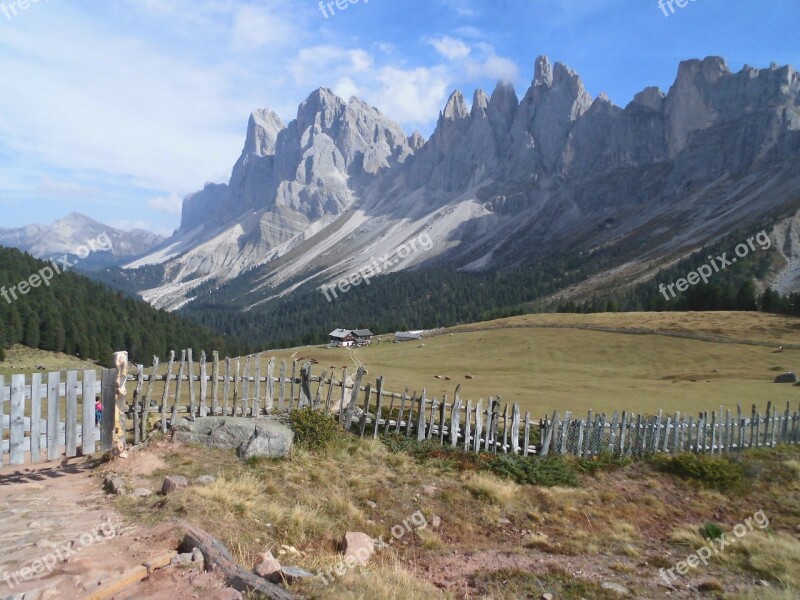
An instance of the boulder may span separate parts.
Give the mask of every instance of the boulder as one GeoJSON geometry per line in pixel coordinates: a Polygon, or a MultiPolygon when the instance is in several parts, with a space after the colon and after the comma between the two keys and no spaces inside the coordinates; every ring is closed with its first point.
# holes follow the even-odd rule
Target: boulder
{"type": "Polygon", "coordinates": [[[262,577],[266,578],[274,583],[280,581],[280,576],[278,575],[282,568],[278,560],[273,556],[271,552],[267,552],[258,555],[253,569],[256,574],[262,577]]]}
{"type": "Polygon", "coordinates": [[[798,381],[797,375],[793,372],[789,372],[776,376],[773,383],[787,383],[791,384],[793,383],[797,383],[798,381]]]}
{"type": "Polygon", "coordinates": [[[183,443],[192,443],[220,449],[234,449],[240,457],[245,459],[253,457],[280,458],[287,456],[291,448],[294,435],[290,428],[272,417],[247,418],[237,417],[206,417],[197,419],[193,422],[178,420],[173,428],[173,440],[183,443]]]}
{"type": "Polygon", "coordinates": [[[714,577],[707,577],[700,581],[697,586],[698,591],[704,592],[719,591],[724,591],[724,587],[721,581],[714,577]]]}
{"type": "Polygon", "coordinates": [[[360,566],[366,566],[374,553],[374,542],[370,536],[362,532],[347,532],[342,542],[342,548],[345,558],[352,557],[360,566]]]}
{"type": "Polygon", "coordinates": [[[188,487],[188,482],[186,478],[182,476],[174,476],[167,476],[163,481],[161,493],[165,495],[173,492],[179,489],[183,488],[188,487]]]}
{"type": "Polygon", "coordinates": [[[624,586],[620,584],[612,582],[605,582],[601,584],[601,588],[610,592],[620,597],[625,597],[630,596],[630,590],[624,586]]]}

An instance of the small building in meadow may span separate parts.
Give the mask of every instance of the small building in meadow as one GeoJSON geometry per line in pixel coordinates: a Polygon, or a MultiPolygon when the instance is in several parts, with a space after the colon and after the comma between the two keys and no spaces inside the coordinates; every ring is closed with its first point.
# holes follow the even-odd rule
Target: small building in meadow
{"type": "Polygon", "coordinates": [[[353,331],[348,329],[336,329],[329,334],[329,338],[330,344],[340,347],[349,347],[355,345],[357,339],[353,331]]]}
{"type": "Polygon", "coordinates": [[[359,329],[352,332],[356,337],[356,345],[369,345],[374,335],[369,329],[359,329]]]}

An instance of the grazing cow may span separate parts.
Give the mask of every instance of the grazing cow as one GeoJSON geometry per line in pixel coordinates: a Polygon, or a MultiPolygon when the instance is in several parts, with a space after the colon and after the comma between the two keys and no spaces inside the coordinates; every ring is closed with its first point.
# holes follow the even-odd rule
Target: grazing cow
{"type": "Polygon", "coordinates": [[[471,375],[465,375],[465,379],[469,380],[473,380],[475,378],[471,375]]]}
{"type": "Polygon", "coordinates": [[[448,376],[445,376],[444,379],[445,381],[449,381],[452,379],[448,376]]]}
{"type": "Polygon", "coordinates": [[[442,379],[442,376],[438,375],[435,375],[434,378],[437,379],[442,379]]]}

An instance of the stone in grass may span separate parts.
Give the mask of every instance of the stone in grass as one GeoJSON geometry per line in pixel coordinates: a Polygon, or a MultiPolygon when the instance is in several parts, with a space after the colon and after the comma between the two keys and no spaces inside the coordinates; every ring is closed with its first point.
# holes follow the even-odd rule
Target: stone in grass
{"type": "Polygon", "coordinates": [[[134,497],[141,498],[147,497],[153,494],[152,490],[145,488],[137,488],[132,491],[130,495],[134,497]]]}
{"type": "Polygon", "coordinates": [[[347,532],[345,535],[341,545],[345,558],[352,557],[359,565],[363,566],[367,565],[374,552],[374,542],[370,536],[362,532],[347,532]]]}
{"type": "Polygon", "coordinates": [[[714,577],[707,577],[698,582],[697,589],[702,592],[720,591],[724,591],[724,587],[721,581],[714,577]]]}
{"type": "Polygon", "coordinates": [[[194,480],[194,484],[201,486],[209,485],[215,482],[216,478],[212,475],[203,475],[198,477],[194,480]]]}
{"type": "Polygon", "coordinates": [[[121,477],[117,476],[113,476],[107,478],[105,482],[108,490],[112,493],[119,496],[126,494],[126,485],[125,480],[121,477]]]}
{"type": "Polygon", "coordinates": [[[609,591],[621,597],[625,597],[630,596],[630,590],[624,586],[620,584],[612,582],[604,582],[600,585],[602,589],[609,591]]]}
{"type": "Polygon", "coordinates": [[[205,566],[205,558],[202,552],[199,548],[194,548],[192,552],[192,560],[202,571],[205,566]]]}
{"type": "Polygon", "coordinates": [[[793,372],[789,372],[776,376],[773,383],[797,383],[798,381],[797,375],[793,372]]]}
{"type": "Polygon", "coordinates": [[[279,571],[280,581],[287,583],[293,583],[303,579],[307,579],[315,577],[313,574],[298,567],[284,567],[279,571]]]}
{"type": "Polygon", "coordinates": [[[188,480],[183,476],[179,476],[174,475],[168,476],[163,481],[161,493],[165,495],[173,492],[179,489],[183,488],[188,487],[188,480]]]}
{"type": "Polygon", "coordinates": [[[254,572],[258,575],[274,582],[275,577],[282,569],[280,562],[273,556],[271,552],[266,552],[257,556],[254,567],[254,572]]]}

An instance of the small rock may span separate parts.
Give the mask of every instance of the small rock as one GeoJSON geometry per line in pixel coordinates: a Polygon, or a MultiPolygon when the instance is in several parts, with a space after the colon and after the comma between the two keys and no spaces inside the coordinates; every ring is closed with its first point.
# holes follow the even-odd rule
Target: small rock
{"type": "Polygon", "coordinates": [[[554,600],[555,596],[551,593],[545,593],[540,596],[540,600],[554,600]]]}
{"type": "Polygon", "coordinates": [[[355,560],[362,566],[367,565],[374,552],[374,543],[371,537],[362,532],[347,532],[342,542],[342,547],[345,557],[351,557],[355,560]]]}
{"type": "Polygon", "coordinates": [[[298,567],[283,567],[280,572],[281,580],[287,583],[292,583],[301,580],[315,577],[314,575],[298,567]]]}
{"type": "Polygon", "coordinates": [[[280,572],[282,568],[278,560],[274,558],[271,552],[267,552],[262,554],[258,555],[253,569],[256,574],[271,581],[275,574],[280,572]]]}
{"type": "Polygon", "coordinates": [[[152,490],[145,488],[137,488],[132,491],[130,495],[134,497],[143,498],[152,495],[152,490]]]}
{"type": "Polygon", "coordinates": [[[431,525],[433,529],[438,529],[441,527],[442,523],[442,519],[441,517],[437,515],[433,515],[431,518],[431,525]]]}
{"type": "Polygon", "coordinates": [[[192,558],[193,562],[198,564],[199,568],[203,569],[205,564],[205,558],[202,552],[198,548],[194,548],[192,552],[192,558]]]}
{"type": "Polygon", "coordinates": [[[626,597],[630,595],[630,591],[623,585],[612,582],[605,582],[601,584],[601,588],[616,594],[622,597],[626,597]]]}
{"type": "Polygon", "coordinates": [[[179,489],[183,488],[188,487],[188,482],[186,478],[182,476],[167,476],[163,481],[161,493],[165,495],[173,492],[179,489]]]}
{"type": "Polygon", "coordinates": [[[194,484],[202,486],[211,484],[215,482],[216,478],[212,475],[202,475],[194,480],[194,484]]]}
{"type": "Polygon", "coordinates": [[[509,519],[505,518],[501,518],[498,520],[498,524],[503,525],[511,525],[512,523],[509,519]]]}
{"type": "Polygon", "coordinates": [[[757,584],[763,587],[771,587],[770,583],[767,581],[762,579],[758,581],[757,580],[757,584]]]}
{"type": "Polygon", "coordinates": [[[789,372],[776,376],[773,383],[797,383],[798,379],[796,374],[792,372],[789,372]]]}
{"type": "Polygon", "coordinates": [[[172,558],[171,564],[188,564],[193,562],[193,553],[183,553],[179,554],[172,558]]]}
{"type": "Polygon", "coordinates": [[[724,587],[722,583],[719,579],[712,577],[707,577],[698,583],[697,588],[700,592],[720,591],[724,591],[724,587]]]}
{"type": "Polygon", "coordinates": [[[376,503],[373,501],[369,500],[365,502],[369,507],[373,509],[377,508],[377,503],[376,503]]]}
{"type": "Polygon", "coordinates": [[[119,496],[124,495],[126,486],[124,479],[118,476],[110,478],[106,480],[106,487],[110,492],[119,496]]]}
{"type": "Polygon", "coordinates": [[[299,555],[301,554],[295,547],[287,545],[282,545],[279,551],[279,554],[286,554],[299,555]]]}
{"type": "Polygon", "coordinates": [[[425,494],[431,496],[435,496],[438,491],[438,490],[437,486],[433,485],[425,485],[422,489],[425,494]]]}

